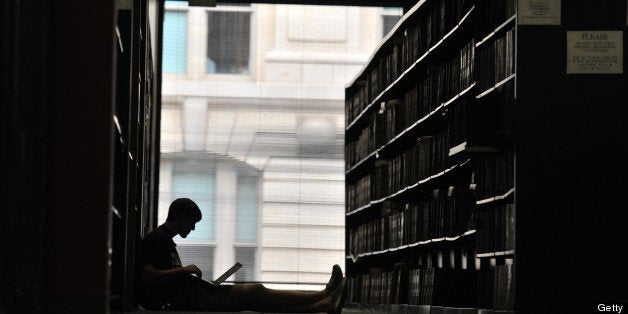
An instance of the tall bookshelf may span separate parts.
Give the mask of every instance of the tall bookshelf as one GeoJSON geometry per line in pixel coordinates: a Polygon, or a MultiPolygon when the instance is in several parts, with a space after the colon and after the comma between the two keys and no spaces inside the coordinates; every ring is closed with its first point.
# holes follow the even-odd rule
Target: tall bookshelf
{"type": "Polygon", "coordinates": [[[607,257],[599,252],[617,252],[626,238],[620,230],[625,229],[616,208],[627,208],[619,179],[628,173],[620,154],[614,151],[626,132],[619,121],[628,117],[625,76],[623,66],[623,43],[628,22],[626,2],[549,1],[421,0],[408,10],[382,42],[352,82],[345,88],[346,234],[347,311],[375,311],[397,313],[543,313],[590,312],[599,304],[627,303],[628,295],[613,278],[627,278],[626,257],[607,257]],[[582,280],[591,280],[596,286],[584,285],[582,280]]]}
{"type": "Polygon", "coordinates": [[[114,133],[114,159],[111,255],[110,306],[114,310],[130,311],[135,307],[134,292],[134,283],[138,274],[136,256],[137,246],[142,239],[156,223],[154,215],[156,202],[156,176],[158,165],[158,129],[157,120],[159,116],[157,77],[158,70],[153,57],[153,45],[151,33],[158,30],[151,29],[150,16],[156,12],[156,1],[140,0],[118,1],[116,33],[117,46],[116,97],[115,111],[112,118],[114,133]]]}

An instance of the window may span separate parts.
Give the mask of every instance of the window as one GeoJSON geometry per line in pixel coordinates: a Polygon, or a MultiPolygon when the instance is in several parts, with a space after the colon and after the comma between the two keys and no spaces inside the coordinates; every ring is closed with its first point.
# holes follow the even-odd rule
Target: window
{"type": "Polygon", "coordinates": [[[207,39],[206,73],[211,74],[249,74],[250,41],[251,29],[251,12],[250,5],[219,5],[216,9],[208,10],[207,15],[208,22],[207,39]]]}
{"type": "Polygon", "coordinates": [[[213,168],[215,223],[213,241],[176,241],[181,246],[195,245],[200,250],[213,249],[214,275],[219,275],[237,260],[245,265],[228,280],[261,281],[273,288],[313,290],[322,288],[328,282],[331,265],[345,263],[344,98],[345,83],[353,78],[379,42],[379,32],[393,28],[402,12],[398,9],[257,3],[237,5],[219,4],[215,7],[166,7],[172,10],[187,10],[188,35],[187,52],[188,76],[165,75],[162,98],[171,104],[162,109],[160,183],[160,211],[165,211],[174,197],[173,180],[182,180],[177,173],[182,163],[196,158],[199,167],[196,174],[187,174],[184,179],[191,182],[207,168],[213,168]]]}
{"type": "Polygon", "coordinates": [[[167,10],[164,14],[163,33],[163,50],[162,69],[163,73],[186,73],[187,35],[187,11],[167,10]]]}
{"type": "Polygon", "coordinates": [[[195,201],[201,210],[202,216],[202,220],[196,224],[196,229],[185,238],[180,240],[184,241],[192,241],[209,243],[215,239],[215,190],[215,178],[214,174],[203,171],[204,166],[198,162],[194,161],[185,161],[175,164],[173,185],[173,190],[175,198],[182,197],[186,197],[195,201]]]}
{"type": "Polygon", "coordinates": [[[256,247],[235,247],[235,260],[242,263],[243,267],[239,271],[235,273],[234,281],[251,281],[255,280],[255,257],[256,247]]]}
{"type": "MultiPolygon", "coordinates": [[[[183,266],[194,264],[200,269],[203,275],[203,278],[212,278],[214,270],[214,253],[215,249],[214,246],[208,245],[188,244],[183,245],[178,245],[177,250],[180,256],[181,262],[183,266]]],[[[189,234],[192,235],[193,233],[189,234]]]]}
{"type": "Polygon", "coordinates": [[[214,278],[224,271],[224,262],[237,260],[243,263],[243,268],[236,273],[241,280],[256,280],[256,254],[258,243],[259,218],[260,180],[261,172],[253,167],[224,156],[210,153],[200,153],[196,151],[162,155],[162,174],[170,183],[160,188],[160,212],[161,224],[165,220],[170,202],[179,197],[189,198],[196,202],[202,213],[202,220],[196,223],[195,229],[185,239],[178,236],[174,238],[183,265],[196,264],[201,270],[206,278],[214,278]]]}
{"type": "Polygon", "coordinates": [[[236,242],[252,243],[257,241],[257,229],[258,194],[258,177],[249,175],[238,175],[237,187],[236,210],[236,242]]]}
{"type": "Polygon", "coordinates": [[[394,27],[403,14],[403,9],[395,7],[387,7],[383,9],[382,18],[382,37],[385,37],[394,27]]]}

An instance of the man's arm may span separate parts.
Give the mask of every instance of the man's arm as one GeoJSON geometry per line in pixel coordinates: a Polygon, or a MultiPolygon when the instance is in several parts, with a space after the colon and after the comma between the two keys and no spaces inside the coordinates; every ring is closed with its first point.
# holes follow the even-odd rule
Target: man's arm
{"type": "Polygon", "coordinates": [[[144,266],[142,270],[142,276],[143,280],[147,283],[161,283],[170,281],[187,274],[195,274],[200,278],[202,274],[201,270],[197,266],[193,264],[182,267],[178,267],[166,270],[159,270],[155,268],[150,264],[144,266]]]}

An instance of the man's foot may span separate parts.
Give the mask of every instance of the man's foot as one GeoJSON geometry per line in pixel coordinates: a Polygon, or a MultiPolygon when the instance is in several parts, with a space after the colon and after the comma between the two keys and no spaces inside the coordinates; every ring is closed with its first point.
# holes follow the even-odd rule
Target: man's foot
{"type": "Polygon", "coordinates": [[[343,277],[343,274],[341,268],[338,264],[334,264],[332,268],[332,273],[330,279],[325,288],[325,290],[329,293],[330,293],[336,289],[336,288],[340,283],[343,277]]]}
{"type": "Polygon", "coordinates": [[[342,277],[337,287],[332,291],[331,296],[331,300],[329,309],[327,314],[340,314],[344,305],[345,299],[345,293],[346,281],[347,281],[346,277],[342,277]]]}

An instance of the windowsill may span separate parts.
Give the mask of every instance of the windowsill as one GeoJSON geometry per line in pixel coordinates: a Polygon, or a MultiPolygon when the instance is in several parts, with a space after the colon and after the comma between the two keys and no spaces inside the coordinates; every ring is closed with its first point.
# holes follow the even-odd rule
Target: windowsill
{"type": "Polygon", "coordinates": [[[203,73],[199,75],[191,75],[187,73],[163,73],[163,81],[220,81],[243,82],[252,82],[254,77],[251,73],[247,74],[211,74],[203,73]]]}
{"type": "Polygon", "coordinates": [[[253,81],[253,76],[251,73],[245,74],[210,74],[204,73],[202,77],[202,80],[209,81],[227,81],[242,82],[253,81]]]}

